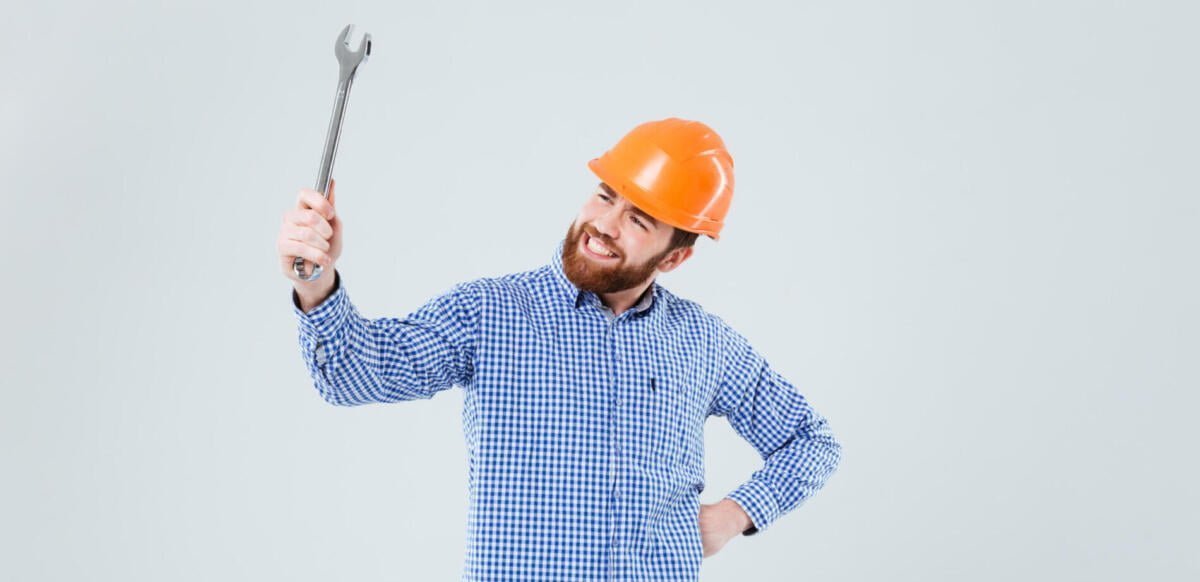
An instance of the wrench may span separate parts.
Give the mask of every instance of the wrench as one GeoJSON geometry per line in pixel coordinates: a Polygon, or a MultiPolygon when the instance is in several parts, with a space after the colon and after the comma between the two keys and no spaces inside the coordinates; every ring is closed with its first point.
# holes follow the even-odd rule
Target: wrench
{"type": "MultiPolygon", "coordinates": [[[[350,50],[348,41],[355,25],[349,24],[341,32],[335,42],[335,52],[339,65],[339,77],[336,96],[315,189],[328,199],[328,188],[339,139],[349,91],[359,66],[366,62],[371,52],[371,35],[365,32],[357,50],[350,50]]],[[[301,280],[310,281],[317,279],[322,273],[322,266],[314,262],[311,276],[305,276],[305,259],[301,257],[294,257],[293,270],[301,280]]]]}

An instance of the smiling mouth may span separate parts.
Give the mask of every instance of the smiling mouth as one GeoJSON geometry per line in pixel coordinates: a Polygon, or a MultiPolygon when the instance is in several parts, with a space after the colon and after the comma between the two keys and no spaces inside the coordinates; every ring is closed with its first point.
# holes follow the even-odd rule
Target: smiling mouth
{"type": "Polygon", "coordinates": [[[609,251],[601,248],[602,246],[596,241],[585,231],[580,241],[585,253],[599,260],[610,260],[618,258],[609,251]]]}

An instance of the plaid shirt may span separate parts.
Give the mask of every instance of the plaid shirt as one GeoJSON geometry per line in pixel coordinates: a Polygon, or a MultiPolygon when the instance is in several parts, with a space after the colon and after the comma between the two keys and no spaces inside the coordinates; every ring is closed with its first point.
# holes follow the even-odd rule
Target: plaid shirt
{"type": "Polygon", "coordinates": [[[305,314],[293,289],[293,307],[299,323],[299,345],[316,389],[327,402],[345,406],[430,398],[453,385],[464,388],[463,428],[469,461],[469,506],[463,580],[542,581],[627,580],[696,580],[702,561],[698,495],[704,490],[704,426],[708,416],[721,416],[758,451],[765,464],[726,497],[740,504],[754,524],[743,535],[763,532],[782,515],[796,508],[824,485],[837,466],[842,452],[825,419],[727,323],[653,282],[636,307],[614,316],[594,293],[578,290],[565,275],[560,254],[565,240],[559,242],[549,264],[533,270],[459,283],[404,318],[365,319],[354,307],[335,269],[335,292],[305,314]]]}

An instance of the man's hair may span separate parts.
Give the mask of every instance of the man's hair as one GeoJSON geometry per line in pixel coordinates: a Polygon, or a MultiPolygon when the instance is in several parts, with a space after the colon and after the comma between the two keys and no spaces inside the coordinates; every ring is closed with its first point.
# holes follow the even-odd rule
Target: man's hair
{"type": "Polygon", "coordinates": [[[674,231],[670,242],[667,249],[667,253],[677,248],[689,247],[693,246],[700,233],[688,232],[677,227],[673,227],[674,231]]]}

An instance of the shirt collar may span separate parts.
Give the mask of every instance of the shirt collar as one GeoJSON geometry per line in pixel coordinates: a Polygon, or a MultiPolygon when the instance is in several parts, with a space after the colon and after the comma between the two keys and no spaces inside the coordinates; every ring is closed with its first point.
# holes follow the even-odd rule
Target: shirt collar
{"type": "MultiPolygon", "coordinates": [[[[562,255],[566,240],[565,236],[557,244],[551,259],[551,269],[556,288],[561,298],[571,306],[577,309],[586,303],[593,302],[599,307],[604,306],[597,295],[589,291],[584,291],[575,286],[565,274],[562,255]]],[[[639,315],[645,315],[657,301],[663,291],[655,280],[642,295],[639,301],[631,308],[639,315]]]]}

